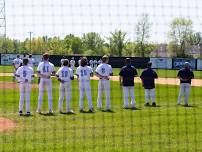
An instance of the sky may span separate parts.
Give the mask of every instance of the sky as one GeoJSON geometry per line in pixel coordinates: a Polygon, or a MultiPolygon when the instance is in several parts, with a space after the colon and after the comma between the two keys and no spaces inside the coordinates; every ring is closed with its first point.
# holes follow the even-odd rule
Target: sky
{"type": "Polygon", "coordinates": [[[127,32],[128,39],[133,40],[135,39],[135,26],[143,13],[148,13],[152,24],[150,41],[163,43],[167,41],[167,34],[169,30],[169,25],[172,19],[176,17],[183,17],[191,19],[193,22],[193,29],[202,33],[202,0],[6,0],[6,12],[7,34],[8,37],[22,40],[29,37],[29,31],[33,32],[32,37],[41,36],[45,35],[50,36],[59,36],[62,38],[66,35],[71,33],[80,36],[85,33],[90,32],[96,32],[105,37],[109,36],[109,33],[120,29],[123,31],[127,32]]]}

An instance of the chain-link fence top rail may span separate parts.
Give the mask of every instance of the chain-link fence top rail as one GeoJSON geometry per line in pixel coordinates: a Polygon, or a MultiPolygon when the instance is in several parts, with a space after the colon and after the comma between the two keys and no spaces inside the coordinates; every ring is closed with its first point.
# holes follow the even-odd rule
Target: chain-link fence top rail
{"type": "MultiPolygon", "coordinates": [[[[5,152],[40,151],[90,151],[94,152],[111,151],[129,152],[134,151],[172,151],[202,151],[201,140],[201,102],[202,98],[201,85],[201,53],[202,43],[201,26],[202,2],[198,0],[171,0],[167,1],[162,0],[50,0],[0,0],[0,51],[1,55],[0,78],[0,151],[5,152]],[[23,59],[24,65],[19,68],[16,66],[22,61],[18,59],[13,61],[19,53],[21,59],[28,58],[24,53],[39,55],[33,57],[38,64],[34,64],[34,78],[32,78],[31,60],[29,58],[28,67],[23,59]],[[80,56],[88,56],[88,67],[77,67],[80,56]],[[136,70],[128,64],[121,70],[119,66],[125,64],[124,60],[126,56],[131,57],[133,66],[138,66],[136,70]],[[68,58],[71,66],[60,69],[61,58],[68,58]],[[50,54],[50,60],[55,66],[41,60],[42,56],[46,51],[50,54]],[[100,60],[104,54],[110,55],[109,65],[102,64],[100,60]],[[152,62],[154,72],[149,67],[145,70],[139,68],[146,68],[148,61],[152,62]],[[152,82],[155,77],[155,89],[152,82]],[[135,86],[132,82],[135,75],[135,86]],[[57,77],[53,74],[57,71],[57,77]],[[95,74],[90,77],[91,73],[95,74]]],[[[80,63],[85,65],[83,58],[80,63]]]]}

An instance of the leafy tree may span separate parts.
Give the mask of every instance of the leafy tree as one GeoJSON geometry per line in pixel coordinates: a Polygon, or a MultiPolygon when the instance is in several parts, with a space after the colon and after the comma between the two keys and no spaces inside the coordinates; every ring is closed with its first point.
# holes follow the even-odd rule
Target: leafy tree
{"type": "Polygon", "coordinates": [[[122,30],[115,30],[115,32],[111,32],[110,35],[110,37],[108,37],[109,42],[110,54],[113,56],[122,56],[124,49],[126,46],[128,42],[126,39],[126,37],[127,33],[125,32],[120,31],[122,30]]]}
{"type": "Polygon", "coordinates": [[[177,57],[185,57],[190,55],[190,50],[192,43],[193,33],[192,24],[193,24],[191,20],[190,19],[180,18],[174,18],[171,23],[170,26],[169,36],[170,42],[168,49],[168,52],[170,52],[170,54],[176,54],[177,57]]]}
{"type": "Polygon", "coordinates": [[[84,53],[87,55],[89,54],[94,55],[103,55],[104,53],[103,49],[104,43],[105,42],[103,38],[97,33],[93,32],[89,32],[91,33],[84,34],[82,38],[82,41],[85,51],[88,51],[84,53]]]}
{"type": "Polygon", "coordinates": [[[137,43],[135,51],[136,55],[143,57],[148,56],[152,50],[149,49],[151,49],[148,40],[149,42],[150,35],[151,25],[153,25],[149,22],[149,18],[148,14],[142,14],[142,15],[141,19],[138,22],[136,26],[135,32],[136,34],[136,45],[137,43]]]}

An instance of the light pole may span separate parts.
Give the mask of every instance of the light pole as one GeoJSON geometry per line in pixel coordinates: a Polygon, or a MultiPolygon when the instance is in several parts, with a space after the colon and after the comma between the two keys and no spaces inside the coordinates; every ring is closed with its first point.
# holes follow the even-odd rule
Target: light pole
{"type": "Polygon", "coordinates": [[[32,33],[34,32],[28,32],[29,34],[30,42],[30,47],[29,45],[30,49],[29,47],[30,50],[30,54],[31,52],[31,47],[32,37],[32,33]]]}

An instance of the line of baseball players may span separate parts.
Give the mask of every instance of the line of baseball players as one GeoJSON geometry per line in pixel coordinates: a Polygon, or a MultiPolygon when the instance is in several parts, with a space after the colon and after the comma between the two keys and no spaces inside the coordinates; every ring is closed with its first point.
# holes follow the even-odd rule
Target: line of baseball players
{"type": "MultiPolygon", "coordinates": [[[[38,65],[37,70],[37,74],[39,78],[39,91],[37,112],[41,114],[41,109],[43,98],[44,91],[47,90],[48,98],[48,106],[49,114],[53,114],[52,101],[52,83],[51,76],[55,76],[58,80],[60,82],[58,108],[60,113],[72,114],[75,112],[70,108],[71,94],[71,81],[74,80],[74,74],[73,70],[69,66],[69,59],[61,59],[61,66],[57,72],[56,72],[53,64],[49,62],[49,54],[45,53],[43,56],[43,61],[38,65]],[[66,96],[66,108],[64,112],[63,108],[63,101],[66,96]]],[[[93,69],[88,65],[88,61],[86,57],[82,57],[79,62],[79,66],[76,70],[76,74],[79,84],[79,91],[80,95],[79,100],[79,107],[81,113],[88,112],[92,113],[95,112],[92,101],[90,79],[93,75],[93,69]],[[85,93],[88,100],[88,111],[84,111],[84,107],[83,102],[85,93]]],[[[110,93],[110,78],[113,74],[111,65],[108,64],[109,59],[106,55],[102,57],[102,63],[98,65],[95,71],[95,75],[99,78],[98,87],[97,108],[102,111],[111,112],[110,93]],[[103,91],[105,91],[106,99],[106,106],[104,110],[102,104],[102,97],[103,91]]],[[[23,58],[23,65],[18,68],[15,75],[19,83],[20,93],[19,111],[19,115],[23,115],[24,97],[26,100],[26,111],[25,115],[30,116],[30,100],[31,82],[34,77],[34,69],[30,66],[28,58],[23,58]]],[[[128,109],[136,109],[136,104],[134,92],[134,79],[137,75],[137,70],[132,66],[130,58],[126,58],[125,63],[127,64],[120,70],[119,77],[120,85],[123,89],[123,95],[124,101],[123,108],[128,109]],[[131,106],[130,107],[128,100],[130,95],[131,102],[131,106]]],[[[145,106],[150,106],[149,102],[150,98],[152,102],[152,106],[156,106],[155,97],[155,81],[158,77],[157,73],[152,69],[152,64],[153,63],[149,62],[146,69],[141,73],[140,77],[142,81],[143,86],[145,90],[145,106]]],[[[188,101],[190,90],[191,85],[191,81],[194,77],[194,75],[190,68],[190,64],[186,62],[184,68],[178,72],[178,77],[181,83],[180,87],[180,91],[178,99],[178,104],[180,104],[183,96],[185,97],[185,106],[188,106],[188,101]]]]}

